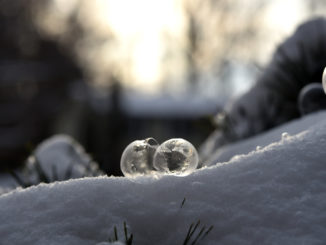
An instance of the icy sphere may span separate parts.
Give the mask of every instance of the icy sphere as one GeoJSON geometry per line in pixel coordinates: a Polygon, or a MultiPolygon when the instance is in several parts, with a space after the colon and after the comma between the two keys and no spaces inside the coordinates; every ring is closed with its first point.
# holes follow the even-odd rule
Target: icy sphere
{"type": "Polygon", "coordinates": [[[120,166],[122,173],[127,177],[133,177],[139,175],[146,175],[150,174],[155,170],[153,166],[153,160],[154,154],[158,146],[158,144],[156,140],[152,138],[149,138],[144,140],[138,140],[134,141],[127,146],[123,152],[121,157],[120,166]]]}
{"type": "Polygon", "coordinates": [[[181,176],[185,176],[191,173],[197,168],[198,164],[198,154],[194,146],[189,142],[183,139],[179,138],[175,138],[166,141],[158,147],[154,156],[154,167],[158,172],[166,174],[171,174],[181,176]]]}
{"type": "Polygon", "coordinates": [[[322,81],[323,89],[326,94],[326,66],[323,72],[322,79],[322,81]]]}
{"type": "Polygon", "coordinates": [[[301,115],[306,115],[310,113],[315,112],[319,110],[324,110],[326,107],[326,97],[321,83],[311,83],[307,85],[300,91],[300,92],[298,100],[298,105],[301,115]]]}

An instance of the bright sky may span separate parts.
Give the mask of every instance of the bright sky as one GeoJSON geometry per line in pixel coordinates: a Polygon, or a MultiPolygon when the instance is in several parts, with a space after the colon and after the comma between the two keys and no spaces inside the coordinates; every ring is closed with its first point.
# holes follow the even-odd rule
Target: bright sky
{"type": "MultiPolygon", "coordinates": [[[[161,61],[164,54],[164,41],[162,37],[163,32],[169,32],[177,40],[181,39],[185,29],[185,25],[181,9],[179,0],[163,0],[159,1],[147,0],[129,1],[131,0],[98,0],[97,4],[104,21],[109,23],[115,34],[118,36],[123,48],[121,52],[123,56],[128,56],[132,64],[129,71],[135,79],[134,84],[142,87],[147,90],[155,89],[161,78],[162,67],[161,61]]],[[[300,0],[275,0],[266,14],[265,23],[267,28],[274,33],[266,44],[267,53],[272,53],[276,43],[279,43],[283,38],[291,33],[295,28],[297,24],[303,17],[303,2],[300,0]]]]}
{"type": "MultiPolygon", "coordinates": [[[[113,50],[110,42],[105,46],[101,48],[97,47],[95,51],[86,51],[84,57],[88,56],[89,64],[94,66],[95,71],[108,70],[110,69],[112,62],[119,62],[124,65],[125,71],[128,75],[125,82],[134,87],[149,91],[154,91],[158,89],[163,76],[162,61],[167,52],[165,43],[166,34],[175,41],[173,53],[177,56],[168,69],[173,70],[172,75],[180,74],[184,71],[180,57],[174,53],[179,52],[179,56],[184,50],[183,37],[186,29],[184,18],[181,7],[182,0],[93,0],[95,1],[74,0],[67,1],[63,0],[54,0],[57,8],[63,15],[67,15],[79,1],[88,6],[82,11],[92,26],[90,30],[97,28],[104,32],[109,30],[113,32],[116,40],[116,45],[113,50]]],[[[273,51],[276,45],[293,32],[296,26],[304,17],[304,4],[303,0],[274,0],[264,18],[266,32],[271,34],[266,41],[266,50],[264,53],[269,56],[273,51]]],[[[56,20],[51,23],[61,23],[56,20]]]]}
{"type": "Polygon", "coordinates": [[[161,77],[161,61],[165,52],[163,34],[166,32],[178,39],[182,34],[184,27],[182,16],[178,7],[178,1],[174,0],[155,1],[151,0],[140,0],[136,1],[124,0],[98,0],[97,5],[103,20],[108,23],[119,40],[121,49],[121,55],[131,60],[131,66],[129,71],[135,78],[135,83],[148,89],[158,83],[161,77]]]}
{"type": "Polygon", "coordinates": [[[290,31],[294,30],[296,23],[300,21],[303,17],[304,9],[304,4],[302,0],[275,0],[272,5],[271,5],[267,14],[266,18],[268,22],[267,25],[272,26],[276,29],[279,29],[280,32],[287,33],[290,31]]]}
{"type": "Polygon", "coordinates": [[[264,26],[271,33],[272,33],[266,41],[267,53],[274,52],[275,46],[276,45],[283,41],[284,38],[292,34],[296,28],[299,23],[304,19],[306,10],[305,12],[304,0],[275,0],[271,5],[266,13],[264,26]]]}

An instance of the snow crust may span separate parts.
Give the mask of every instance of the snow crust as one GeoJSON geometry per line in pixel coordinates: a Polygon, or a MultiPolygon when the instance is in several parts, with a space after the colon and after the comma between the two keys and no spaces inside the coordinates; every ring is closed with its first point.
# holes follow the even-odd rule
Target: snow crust
{"type": "Polygon", "coordinates": [[[209,159],[205,163],[206,166],[213,165],[217,162],[225,162],[230,160],[233,156],[241,154],[246,154],[257,149],[262,148],[274,142],[279,142],[282,138],[282,134],[287,133],[290,135],[294,135],[308,129],[313,130],[315,125],[326,119],[325,112],[321,111],[322,112],[317,112],[295,120],[289,122],[253,137],[222,147],[216,150],[209,159]]]}
{"type": "MultiPolygon", "coordinates": [[[[248,149],[244,146],[249,143],[262,146],[245,154],[237,155],[227,162],[219,162],[209,167],[196,171],[187,177],[163,176],[153,178],[140,177],[136,179],[120,177],[92,177],[48,184],[43,184],[25,189],[18,189],[0,196],[0,244],[107,244],[109,237],[113,237],[113,226],[118,228],[119,237],[123,237],[123,222],[126,221],[129,231],[133,233],[135,245],[142,244],[182,244],[190,224],[199,220],[207,226],[214,225],[213,230],[199,244],[316,244],[323,244],[326,240],[326,180],[326,112],[322,112],[284,126],[261,136],[245,142],[242,146],[245,153],[248,149]],[[282,140],[279,132],[288,132],[284,134],[282,140]],[[186,200],[181,209],[181,203],[186,200]]],[[[235,148],[229,145],[229,150],[234,152],[235,148]]],[[[237,149],[242,149],[238,143],[237,149]]]]}

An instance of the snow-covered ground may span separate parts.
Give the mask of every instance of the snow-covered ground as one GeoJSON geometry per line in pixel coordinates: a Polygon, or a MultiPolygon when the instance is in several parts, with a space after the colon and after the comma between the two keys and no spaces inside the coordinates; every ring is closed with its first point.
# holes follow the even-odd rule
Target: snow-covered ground
{"type": "MultiPolygon", "coordinates": [[[[114,225],[118,228],[119,238],[123,238],[123,221],[127,224],[128,230],[134,237],[133,244],[182,244],[191,223],[201,221],[199,228],[214,226],[210,233],[196,244],[242,244],[326,244],[326,215],[324,211],[326,204],[326,112],[321,112],[287,124],[264,134],[227,147],[223,149],[224,154],[234,155],[229,161],[216,163],[209,167],[198,170],[186,177],[162,176],[157,178],[143,177],[132,179],[121,177],[94,177],[40,185],[24,189],[17,189],[0,196],[0,244],[108,244],[108,239],[113,237],[114,225]]],[[[214,156],[217,160],[222,155],[221,151],[214,156]]]]}

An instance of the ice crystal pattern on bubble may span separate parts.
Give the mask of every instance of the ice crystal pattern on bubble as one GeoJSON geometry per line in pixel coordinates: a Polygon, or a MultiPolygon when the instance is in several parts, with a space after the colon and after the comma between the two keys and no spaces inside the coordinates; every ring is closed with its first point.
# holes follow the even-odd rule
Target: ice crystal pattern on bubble
{"type": "Polygon", "coordinates": [[[127,146],[124,151],[122,155],[120,164],[121,170],[126,177],[131,177],[139,175],[146,175],[150,174],[155,170],[153,166],[153,157],[156,150],[158,146],[158,144],[154,138],[150,138],[143,140],[138,140],[134,141],[127,146]]]}
{"type": "Polygon", "coordinates": [[[156,151],[154,157],[154,168],[159,172],[165,174],[172,174],[176,175],[181,176],[189,175],[191,173],[197,168],[198,164],[198,154],[194,146],[189,142],[183,139],[179,138],[174,138],[176,139],[171,139],[166,141],[159,146],[156,151]]]}

